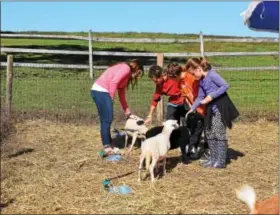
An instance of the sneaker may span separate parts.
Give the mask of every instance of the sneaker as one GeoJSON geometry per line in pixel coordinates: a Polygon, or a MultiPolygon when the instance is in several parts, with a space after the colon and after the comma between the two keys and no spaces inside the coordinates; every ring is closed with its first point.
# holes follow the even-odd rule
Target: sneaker
{"type": "Polygon", "coordinates": [[[205,168],[209,167],[213,167],[214,163],[213,161],[209,160],[207,161],[202,162],[199,164],[203,167],[207,167],[205,168]]]}
{"type": "Polygon", "coordinates": [[[121,152],[119,148],[111,146],[112,145],[107,145],[109,146],[104,146],[104,151],[106,155],[106,156],[116,154],[120,154],[121,152]]]}
{"type": "Polygon", "coordinates": [[[193,160],[198,160],[200,157],[200,152],[196,149],[194,147],[190,154],[190,158],[193,160]]]}
{"type": "Polygon", "coordinates": [[[209,160],[211,161],[208,161],[201,163],[201,166],[207,168],[226,168],[226,166],[222,163],[213,161],[209,160]]]}
{"type": "Polygon", "coordinates": [[[119,154],[120,153],[120,149],[116,147],[113,147],[113,151],[115,154],[119,154]]]}
{"type": "Polygon", "coordinates": [[[206,161],[210,160],[211,156],[210,158],[210,150],[206,150],[203,154],[200,159],[200,161],[206,161]]]}
{"type": "Polygon", "coordinates": [[[115,153],[112,146],[111,145],[108,145],[104,146],[105,157],[106,156],[110,155],[115,154],[115,153]]]}
{"type": "Polygon", "coordinates": [[[215,162],[212,167],[215,168],[226,168],[226,165],[224,163],[220,162],[215,162]]]}

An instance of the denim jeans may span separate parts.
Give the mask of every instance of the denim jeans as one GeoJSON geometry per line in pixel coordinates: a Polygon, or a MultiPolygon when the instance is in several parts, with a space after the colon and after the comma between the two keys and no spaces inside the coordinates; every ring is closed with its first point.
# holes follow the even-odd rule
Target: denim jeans
{"type": "Polygon", "coordinates": [[[98,112],[100,121],[100,123],[101,137],[103,146],[107,145],[111,145],[111,135],[110,130],[111,124],[113,120],[113,103],[109,94],[110,93],[105,92],[95,91],[96,90],[91,90],[91,96],[97,107],[98,112]]]}

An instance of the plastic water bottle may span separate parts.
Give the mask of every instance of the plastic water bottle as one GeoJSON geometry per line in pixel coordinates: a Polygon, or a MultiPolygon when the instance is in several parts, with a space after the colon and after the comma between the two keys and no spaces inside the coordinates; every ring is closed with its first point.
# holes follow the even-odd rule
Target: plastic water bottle
{"type": "Polygon", "coordinates": [[[110,155],[106,157],[106,160],[109,161],[116,161],[116,162],[120,161],[122,157],[120,156],[122,155],[115,154],[114,155],[110,155]]]}
{"type": "Polygon", "coordinates": [[[132,189],[130,187],[126,185],[118,186],[114,186],[111,184],[111,180],[108,178],[104,180],[103,179],[102,183],[105,189],[106,190],[110,193],[115,194],[130,194],[132,193],[132,189]]]}
{"type": "Polygon", "coordinates": [[[126,194],[130,194],[132,193],[132,189],[128,186],[127,185],[123,185],[121,186],[110,186],[108,190],[109,193],[118,194],[124,194],[122,195],[126,194]]]}

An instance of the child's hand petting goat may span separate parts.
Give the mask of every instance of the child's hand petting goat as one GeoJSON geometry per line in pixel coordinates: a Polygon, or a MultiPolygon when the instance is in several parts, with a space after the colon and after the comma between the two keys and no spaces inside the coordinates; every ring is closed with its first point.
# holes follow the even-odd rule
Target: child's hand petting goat
{"type": "Polygon", "coordinates": [[[168,120],[164,122],[163,123],[163,129],[161,133],[144,141],[141,146],[141,151],[139,168],[138,173],[138,181],[141,181],[141,171],[143,164],[145,158],[146,160],[146,170],[150,172],[151,180],[153,182],[155,181],[154,172],[154,170],[159,161],[163,160],[163,173],[165,176],[166,172],[166,157],[169,150],[171,146],[170,143],[170,136],[173,130],[180,127],[179,126],[177,120],[168,120]],[[152,156],[152,162],[150,165],[151,158],[152,156]]]}

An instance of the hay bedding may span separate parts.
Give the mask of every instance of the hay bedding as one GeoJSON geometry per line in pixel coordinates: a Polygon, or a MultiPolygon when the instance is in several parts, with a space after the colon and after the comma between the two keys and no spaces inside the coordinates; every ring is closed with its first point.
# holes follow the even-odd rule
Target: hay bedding
{"type": "Polygon", "coordinates": [[[214,214],[233,214],[248,213],[248,208],[235,197],[234,189],[245,183],[252,185],[256,190],[258,198],[267,198],[278,190],[278,124],[262,121],[250,124],[237,123],[230,133],[230,152],[231,162],[226,169],[222,170],[201,168],[196,160],[185,167],[180,165],[179,153],[176,149],[169,153],[171,157],[168,161],[168,171],[167,176],[157,182],[155,188],[151,188],[149,179],[139,184],[137,180],[137,173],[111,181],[116,185],[128,184],[134,191],[134,195],[120,196],[108,194],[103,188],[101,183],[103,179],[135,170],[138,166],[139,149],[134,151],[132,156],[128,160],[117,163],[113,163],[101,160],[97,154],[101,147],[98,127],[86,126],[78,126],[66,124],[57,124],[47,121],[39,120],[37,121],[27,121],[17,125],[17,132],[2,149],[1,167],[2,167],[1,195],[2,203],[14,199],[15,201],[2,210],[2,214],[23,214],[27,213],[38,214],[46,213],[51,214],[72,214],[117,213],[121,214],[136,213],[142,213],[159,214],[170,213],[174,214],[183,213],[199,214],[203,213],[214,214]],[[16,156],[9,156],[23,149],[28,149],[26,153],[16,156]],[[240,156],[243,152],[245,156],[240,156]]]}

